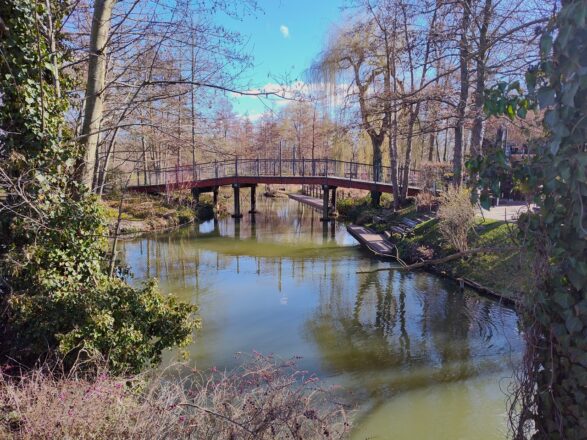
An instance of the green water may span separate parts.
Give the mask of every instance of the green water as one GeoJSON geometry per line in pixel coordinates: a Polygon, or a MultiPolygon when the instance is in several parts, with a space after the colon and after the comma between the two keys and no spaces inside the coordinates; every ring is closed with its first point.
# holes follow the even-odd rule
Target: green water
{"type": "Polygon", "coordinates": [[[255,223],[247,215],[239,224],[228,218],[122,243],[126,259],[138,282],[147,277],[158,277],[162,288],[198,305],[204,325],[190,350],[192,363],[199,368],[230,368],[236,364],[235,353],[257,351],[282,357],[301,356],[300,367],[315,372],[326,384],[341,384],[359,410],[354,424],[353,439],[504,439],[506,432],[506,394],[514,366],[522,349],[516,314],[511,310],[468,291],[461,293],[453,282],[425,273],[382,272],[357,274],[389,265],[375,260],[365,253],[340,223],[323,228],[316,211],[289,199],[260,199],[255,223]]]}

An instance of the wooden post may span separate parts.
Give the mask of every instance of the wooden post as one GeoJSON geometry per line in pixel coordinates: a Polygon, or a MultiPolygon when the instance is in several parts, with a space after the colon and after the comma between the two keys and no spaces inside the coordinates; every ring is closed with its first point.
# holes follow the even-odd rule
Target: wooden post
{"type": "Polygon", "coordinates": [[[279,147],[279,176],[283,175],[282,174],[282,144],[280,140],[279,147]]]}
{"type": "Polygon", "coordinates": [[[329,189],[328,185],[322,185],[323,195],[323,209],[322,218],[320,218],[320,221],[324,222],[328,222],[329,220],[328,212],[329,202],[329,189]]]}
{"type": "Polygon", "coordinates": [[[336,210],[336,187],[332,187],[331,191],[331,205],[334,211],[336,210]]]}
{"type": "Polygon", "coordinates": [[[251,193],[250,195],[251,199],[250,204],[251,202],[251,208],[249,212],[251,214],[256,214],[256,185],[252,185],[254,186],[251,186],[251,193]]]}
{"type": "Polygon", "coordinates": [[[242,218],[243,216],[241,212],[240,205],[240,185],[238,184],[233,184],[232,187],[233,187],[234,205],[234,212],[232,215],[233,218],[238,219],[242,218]]]}
{"type": "Polygon", "coordinates": [[[218,203],[219,188],[218,187],[214,187],[213,190],[213,201],[214,207],[216,207],[218,203]]]}
{"type": "Polygon", "coordinates": [[[191,190],[192,196],[197,205],[199,205],[199,202],[200,192],[198,188],[192,188],[191,190]]]}

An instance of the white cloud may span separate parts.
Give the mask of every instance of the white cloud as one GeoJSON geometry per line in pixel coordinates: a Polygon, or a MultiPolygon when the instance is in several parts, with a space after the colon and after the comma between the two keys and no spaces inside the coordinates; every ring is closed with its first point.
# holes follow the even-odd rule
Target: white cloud
{"type": "Polygon", "coordinates": [[[252,113],[250,114],[246,114],[242,117],[248,118],[251,122],[255,122],[261,119],[265,114],[266,113],[252,113]]]}
{"type": "Polygon", "coordinates": [[[290,34],[289,32],[289,28],[287,26],[283,25],[281,25],[280,28],[280,32],[284,38],[289,38],[290,34]]]}

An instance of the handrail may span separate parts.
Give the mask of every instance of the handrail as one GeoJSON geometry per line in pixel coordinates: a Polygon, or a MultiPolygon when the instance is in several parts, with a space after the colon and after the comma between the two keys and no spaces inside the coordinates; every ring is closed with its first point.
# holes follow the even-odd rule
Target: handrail
{"type": "MultiPolygon", "coordinates": [[[[172,185],[192,184],[199,181],[232,177],[238,178],[243,177],[313,177],[336,178],[383,184],[391,184],[391,167],[382,166],[378,169],[374,168],[372,164],[324,158],[316,159],[289,159],[284,161],[280,158],[264,158],[244,159],[235,157],[234,159],[169,167],[144,171],[137,173],[135,186],[172,185]]],[[[417,181],[420,173],[418,169],[409,169],[409,179],[410,185],[417,181]]],[[[403,167],[398,168],[398,181],[404,173],[403,167]]]]}

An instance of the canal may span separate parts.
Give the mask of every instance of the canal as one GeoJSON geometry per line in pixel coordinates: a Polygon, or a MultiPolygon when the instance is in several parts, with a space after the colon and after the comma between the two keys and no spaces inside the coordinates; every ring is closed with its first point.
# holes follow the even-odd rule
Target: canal
{"type": "MultiPolygon", "coordinates": [[[[324,383],[341,385],[358,409],[353,432],[353,439],[504,439],[507,431],[506,409],[513,368],[519,361],[523,348],[514,311],[469,291],[461,292],[455,283],[424,272],[410,273],[395,271],[362,273],[389,266],[368,256],[347,232],[344,224],[336,223],[323,230],[320,214],[309,207],[288,199],[259,197],[254,223],[248,215],[237,223],[228,218],[124,242],[122,246],[126,261],[138,282],[148,277],[158,277],[162,290],[199,305],[203,326],[190,349],[190,363],[199,368],[230,368],[236,365],[235,353],[256,351],[286,358],[300,355],[299,366],[316,373],[324,383]]],[[[167,353],[165,362],[171,362],[173,354],[167,353]]]]}

